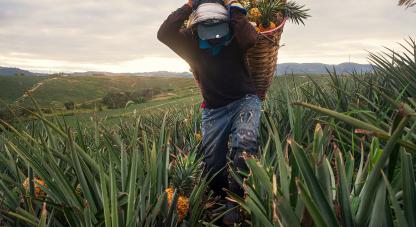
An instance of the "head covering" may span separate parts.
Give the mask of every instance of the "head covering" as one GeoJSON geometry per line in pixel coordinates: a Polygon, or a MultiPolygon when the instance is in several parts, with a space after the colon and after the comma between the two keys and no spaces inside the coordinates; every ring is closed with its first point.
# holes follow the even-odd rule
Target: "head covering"
{"type": "Polygon", "coordinates": [[[201,22],[206,21],[226,21],[226,23],[229,19],[228,12],[226,8],[222,5],[217,3],[204,3],[198,6],[198,7],[191,15],[188,23],[191,27],[201,22]]]}
{"type": "Polygon", "coordinates": [[[228,24],[229,18],[227,9],[223,5],[216,3],[204,3],[199,5],[197,9],[192,13],[188,21],[188,27],[197,26],[198,35],[200,39],[204,40],[213,39],[218,39],[223,37],[230,33],[228,24]]]}

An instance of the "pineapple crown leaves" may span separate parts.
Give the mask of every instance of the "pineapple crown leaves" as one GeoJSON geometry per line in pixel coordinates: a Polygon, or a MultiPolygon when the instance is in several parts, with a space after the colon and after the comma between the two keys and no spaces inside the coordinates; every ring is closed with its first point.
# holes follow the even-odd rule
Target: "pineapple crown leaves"
{"type": "Polygon", "coordinates": [[[305,8],[305,5],[301,5],[296,2],[292,1],[291,1],[287,3],[286,4],[285,16],[289,18],[289,20],[293,22],[294,23],[298,24],[302,23],[304,26],[304,23],[305,25],[304,20],[306,20],[309,16],[310,18],[309,9],[305,8]]]}
{"type": "Polygon", "coordinates": [[[202,160],[196,159],[194,154],[187,155],[183,154],[179,154],[176,158],[176,160],[171,163],[170,172],[171,185],[178,190],[180,194],[186,195],[190,194],[194,187],[201,178],[202,173],[203,169],[203,165],[202,160]]]}
{"type": "Polygon", "coordinates": [[[306,8],[305,5],[302,5],[294,1],[287,2],[283,0],[260,0],[255,2],[250,2],[247,6],[250,8],[258,7],[261,13],[261,17],[260,19],[262,23],[267,23],[267,22],[275,20],[277,15],[281,15],[288,18],[292,22],[298,24],[302,23],[303,24],[306,19],[311,16],[309,14],[309,9],[306,8]]]}
{"type": "Polygon", "coordinates": [[[407,8],[412,7],[416,5],[416,1],[414,0],[399,0],[399,5],[402,6],[403,6],[403,5],[407,7],[407,8]]]}

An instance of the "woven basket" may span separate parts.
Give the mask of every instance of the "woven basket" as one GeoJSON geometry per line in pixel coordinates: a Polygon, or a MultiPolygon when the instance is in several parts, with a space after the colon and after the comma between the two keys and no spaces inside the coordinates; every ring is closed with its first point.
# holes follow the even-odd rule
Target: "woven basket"
{"type": "Polygon", "coordinates": [[[276,28],[270,31],[259,33],[259,37],[255,46],[249,49],[246,55],[247,57],[247,61],[251,75],[252,80],[256,88],[257,95],[263,100],[265,99],[267,91],[272,83],[276,70],[279,49],[280,45],[280,41],[286,19],[284,19],[280,25],[276,28]]]}

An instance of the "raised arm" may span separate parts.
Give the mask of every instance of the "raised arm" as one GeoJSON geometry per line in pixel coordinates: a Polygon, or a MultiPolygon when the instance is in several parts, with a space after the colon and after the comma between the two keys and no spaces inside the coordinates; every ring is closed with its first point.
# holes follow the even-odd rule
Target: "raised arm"
{"type": "Polygon", "coordinates": [[[234,1],[228,5],[230,12],[231,21],[230,22],[231,27],[234,33],[234,37],[236,40],[240,48],[245,53],[249,48],[253,47],[256,43],[258,35],[254,27],[249,21],[246,16],[246,11],[242,8],[240,4],[234,1]]]}
{"type": "Polygon", "coordinates": [[[190,3],[184,5],[180,8],[175,11],[171,14],[167,18],[160,27],[157,36],[158,40],[165,44],[182,58],[189,63],[192,61],[192,50],[193,40],[192,34],[188,31],[181,29],[181,28],[184,23],[184,21],[188,19],[192,11],[190,3]]]}

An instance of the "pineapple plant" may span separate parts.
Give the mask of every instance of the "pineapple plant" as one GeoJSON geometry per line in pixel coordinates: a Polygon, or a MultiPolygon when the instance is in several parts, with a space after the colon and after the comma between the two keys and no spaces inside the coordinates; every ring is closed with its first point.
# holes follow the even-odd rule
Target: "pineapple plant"
{"type": "Polygon", "coordinates": [[[197,183],[200,179],[202,174],[203,167],[201,161],[196,159],[195,153],[187,155],[183,154],[179,154],[176,158],[176,160],[171,163],[170,172],[170,187],[165,190],[167,194],[168,201],[168,205],[171,206],[174,194],[176,189],[178,194],[177,207],[177,212],[179,217],[179,221],[183,221],[187,214],[189,209],[189,197],[192,191],[197,183]]]}
{"type": "MultiPolygon", "coordinates": [[[[247,215],[245,222],[255,226],[416,226],[415,206],[416,190],[415,179],[416,123],[415,102],[416,86],[415,39],[408,39],[405,53],[390,51],[382,55],[371,54],[370,60],[375,66],[376,74],[337,75],[335,71],[327,77],[307,83],[299,78],[281,78],[274,89],[270,100],[264,102],[260,143],[261,151],[258,157],[246,157],[249,173],[246,178],[239,180],[246,190],[244,198],[230,194],[230,198],[241,204],[247,215]]],[[[45,123],[32,127],[6,125],[10,131],[0,124],[0,189],[0,226],[47,226],[68,226],[131,226],[198,226],[209,225],[220,218],[218,209],[210,204],[207,191],[208,180],[200,175],[202,166],[192,152],[197,150],[192,121],[183,122],[184,118],[191,119],[186,108],[171,115],[149,114],[140,119],[132,118],[137,124],[121,121],[119,125],[120,131],[103,126],[103,137],[94,138],[93,133],[79,129],[79,134],[75,135],[62,124],[52,122],[40,115],[36,116],[45,123]],[[48,182],[48,203],[22,199],[21,192],[32,187],[33,193],[45,191],[48,182]],[[172,206],[175,191],[178,199],[173,215],[167,207],[165,192],[172,206]],[[20,179],[29,167],[33,172],[22,186],[20,179]],[[73,189],[79,182],[79,187],[86,198],[79,198],[73,189]],[[140,125],[152,132],[138,130],[140,125]],[[185,155],[180,149],[193,150],[185,155]],[[51,142],[44,142],[46,132],[51,142]],[[170,137],[168,132],[175,132],[176,136],[170,137]],[[189,185],[195,185],[191,194],[189,185]],[[179,214],[183,223],[177,223],[179,214]],[[164,119],[161,127],[156,124],[164,119]],[[50,151],[57,155],[46,155],[50,151]]],[[[240,177],[242,173],[231,168],[234,177],[240,177]]],[[[195,112],[192,118],[200,119],[195,112]]]]}

